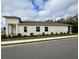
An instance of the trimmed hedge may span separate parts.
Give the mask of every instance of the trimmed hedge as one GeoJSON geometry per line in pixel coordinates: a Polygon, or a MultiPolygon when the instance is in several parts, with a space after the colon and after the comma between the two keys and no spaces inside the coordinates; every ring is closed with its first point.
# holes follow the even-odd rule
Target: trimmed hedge
{"type": "Polygon", "coordinates": [[[52,31],[51,34],[52,35],[54,35],[52,31]]]}
{"type": "Polygon", "coordinates": [[[33,33],[30,33],[30,36],[33,36],[33,33]]]}
{"type": "Polygon", "coordinates": [[[45,33],[43,31],[42,35],[45,36],[45,33]]]}

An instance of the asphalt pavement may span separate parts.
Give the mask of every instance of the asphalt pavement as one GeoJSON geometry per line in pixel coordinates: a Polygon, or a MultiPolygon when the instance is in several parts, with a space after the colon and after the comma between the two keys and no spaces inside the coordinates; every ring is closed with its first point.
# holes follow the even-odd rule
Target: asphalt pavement
{"type": "Polygon", "coordinates": [[[6,46],[2,46],[1,49],[1,59],[78,59],[78,38],[77,37],[75,38],[71,38],[60,40],[55,40],[47,41],[39,42],[29,43],[21,44],[6,46]]]}

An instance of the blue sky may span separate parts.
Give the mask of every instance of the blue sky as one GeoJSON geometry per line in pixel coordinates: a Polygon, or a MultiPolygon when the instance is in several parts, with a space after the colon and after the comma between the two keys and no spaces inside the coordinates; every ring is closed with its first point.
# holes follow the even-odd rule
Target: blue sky
{"type": "MultiPolygon", "coordinates": [[[[42,20],[43,21],[49,19],[56,19],[64,17],[63,18],[70,16],[72,16],[76,14],[78,9],[77,6],[78,8],[78,1],[76,0],[1,0],[1,15],[4,16],[6,15],[11,16],[17,16],[21,17],[22,20],[35,20],[33,21],[37,20],[35,21],[42,20]]],[[[1,22],[3,25],[1,26],[4,26],[4,24],[5,23],[4,20],[1,21],[3,22],[1,22]]],[[[3,19],[5,18],[2,17],[2,19],[3,19]]]]}

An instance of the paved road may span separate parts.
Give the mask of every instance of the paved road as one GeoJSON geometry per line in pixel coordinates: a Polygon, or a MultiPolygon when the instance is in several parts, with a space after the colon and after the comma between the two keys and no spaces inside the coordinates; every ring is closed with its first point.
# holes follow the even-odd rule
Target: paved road
{"type": "Polygon", "coordinates": [[[78,42],[78,39],[76,38],[68,38],[70,39],[59,40],[45,41],[41,42],[29,43],[17,45],[15,45],[4,47],[1,48],[1,56],[2,58],[0,59],[79,59],[77,58],[78,54],[77,56],[78,50],[77,52],[78,46],[77,48],[78,44],[77,46],[78,42]]]}

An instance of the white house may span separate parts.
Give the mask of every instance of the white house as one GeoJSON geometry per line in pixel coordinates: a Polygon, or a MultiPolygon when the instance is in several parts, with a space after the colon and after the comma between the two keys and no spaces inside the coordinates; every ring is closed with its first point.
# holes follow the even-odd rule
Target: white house
{"type": "Polygon", "coordinates": [[[67,32],[71,33],[71,25],[67,24],[57,23],[42,21],[23,21],[19,18],[21,17],[11,16],[3,16],[6,20],[6,35],[13,35],[11,36],[20,34],[23,35],[28,35],[29,36],[32,32],[34,36],[35,35],[38,35],[43,33],[47,34],[51,34],[53,31],[53,34],[58,33],[59,35],[62,31],[62,33],[67,33],[67,32]]]}

